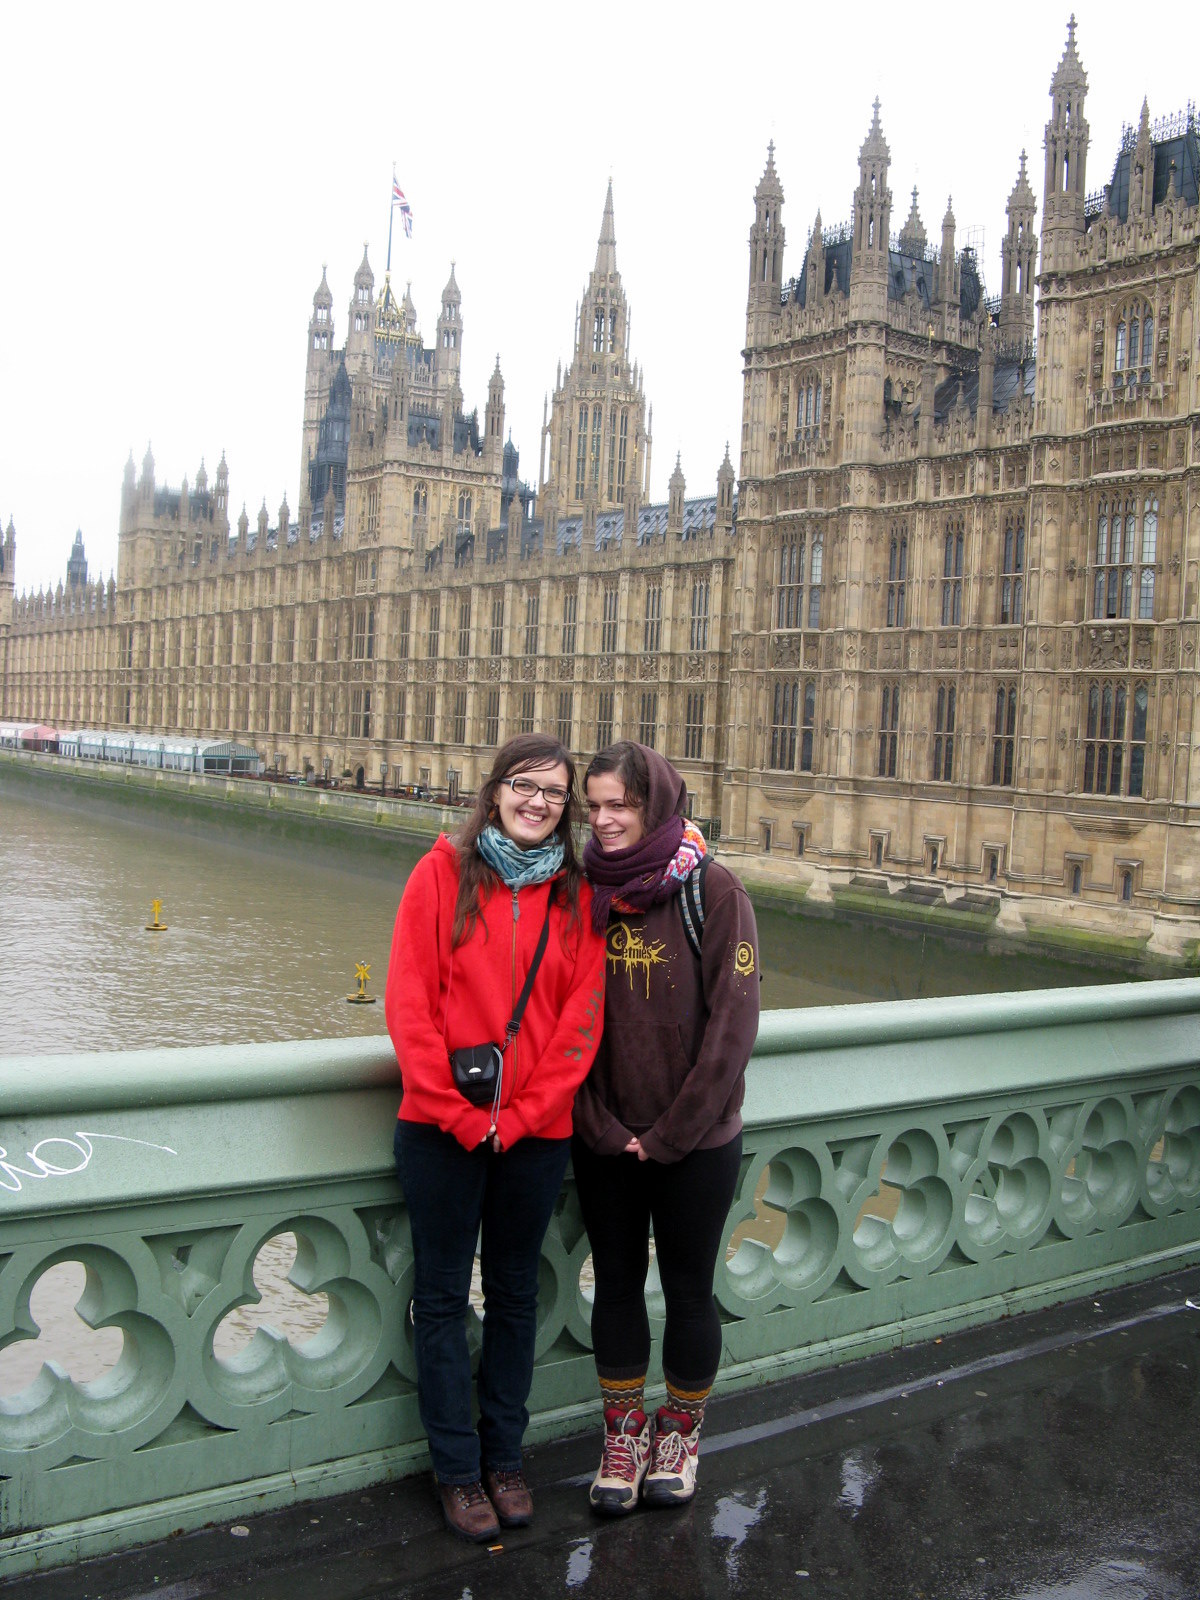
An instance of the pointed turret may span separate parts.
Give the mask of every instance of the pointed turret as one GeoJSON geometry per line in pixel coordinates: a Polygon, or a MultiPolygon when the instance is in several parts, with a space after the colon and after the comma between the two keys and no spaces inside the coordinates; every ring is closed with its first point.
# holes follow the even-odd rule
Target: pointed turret
{"type": "Polygon", "coordinates": [[[461,293],[456,281],[453,261],[449,278],[442,293],[441,312],[438,320],[434,361],[436,386],[440,389],[453,385],[457,380],[460,369],[462,336],[461,311],[461,293]]]}
{"type": "Polygon", "coordinates": [[[1002,260],[999,329],[1001,339],[1006,345],[1025,346],[1031,343],[1034,335],[1035,301],[1035,267],[1038,244],[1034,228],[1036,201],[1027,177],[1026,152],[1022,149],[1018,176],[1007,203],[1008,228],[1001,249],[1002,260]]]}
{"type": "Polygon", "coordinates": [[[594,273],[596,277],[608,279],[614,276],[617,271],[615,250],[616,244],[612,184],[610,177],[608,185],[600,235],[598,242],[594,273]]]}
{"type": "Polygon", "coordinates": [[[733,529],[735,476],[727,441],[725,455],[717,474],[717,495],[715,531],[724,534],[729,534],[733,529]]]}
{"type": "Polygon", "coordinates": [[[332,313],[333,298],[327,281],[327,267],[323,265],[321,280],[313,297],[313,309],[309,325],[309,364],[311,365],[315,354],[329,351],[332,346],[334,331],[332,313]]]}
{"type": "Polygon", "coordinates": [[[1042,265],[1047,272],[1070,263],[1076,240],[1084,231],[1085,182],[1089,134],[1084,109],[1088,81],[1075,48],[1075,19],[1073,13],[1069,22],[1066,48],[1050,84],[1052,111],[1045,130],[1045,173],[1042,236],[1042,265]]]}
{"type": "Polygon", "coordinates": [[[494,471],[500,465],[503,453],[504,421],[504,381],[501,373],[499,354],[497,354],[495,367],[489,383],[488,398],[485,415],[485,452],[494,471]]]}
{"type": "Polygon", "coordinates": [[[87,564],[81,530],[77,530],[74,543],[67,564],[67,588],[71,591],[82,590],[88,583],[87,564]]]}
{"type": "Polygon", "coordinates": [[[805,300],[806,307],[811,309],[824,297],[825,283],[824,248],[821,210],[818,208],[814,222],[808,250],[806,271],[807,277],[805,300]]]}
{"type": "Polygon", "coordinates": [[[755,219],[750,232],[750,264],[747,321],[747,344],[754,347],[768,339],[772,321],[778,314],[781,295],[785,234],[782,222],[783,191],[774,163],[774,141],[769,144],[765,169],[755,191],[755,219]]]}
{"type": "Polygon", "coordinates": [[[1131,157],[1128,214],[1129,219],[1152,216],[1154,207],[1154,151],[1151,137],[1148,98],[1144,98],[1136,137],[1131,157]]]}
{"type": "Polygon", "coordinates": [[[880,102],[877,96],[873,104],[873,119],[859,154],[860,180],[854,197],[853,218],[853,250],[850,279],[851,320],[883,320],[886,315],[891,208],[892,197],[887,183],[890,154],[880,121],[880,102]]]}
{"type": "Polygon", "coordinates": [[[681,466],[681,454],[677,453],[676,465],[668,482],[668,502],[667,537],[682,539],[684,528],[684,506],[686,482],[681,466]]]}
{"type": "Polygon", "coordinates": [[[937,303],[946,308],[958,304],[960,296],[960,276],[955,251],[956,220],[952,208],[952,197],[948,197],[947,207],[942,224],[942,242],[937,271],[937,303]]]}
{"type": "Polygon", "coordinates": [[[373,303],[374,275],[369,262],[368,245],[365,241],[362,261],[355,274],[348,323],[347,353],[355,362],[372,351],[374,336],[374,318],[373,303]]]}
{"type": "Polygon", "coordinates": [[[926,232],[919,213],[918,202],[918,188],[913,186],[910,213],[899,235],[900,250],[905,254],[917,258],[923,257],[927,240],[926,232]]]}

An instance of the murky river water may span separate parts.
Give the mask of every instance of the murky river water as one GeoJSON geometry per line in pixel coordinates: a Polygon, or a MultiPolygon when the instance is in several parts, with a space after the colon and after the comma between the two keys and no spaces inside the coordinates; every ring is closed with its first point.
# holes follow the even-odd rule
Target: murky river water
{"type": "MultiPolygon", "coordinates": [[[[195,829],[144,821],[115,808],[85,809],[0,781],[0,1075],[7,1055],[383,1033],[382,995],[396,906],[417,850],[380,859],[338,847],[268,848],[250,841],[239,825],[195,829]],[[377,1006],[348,1006],[357,962],[369,963],[377,1006]],[[160,900],[165,933],[146,932],[154,899],[160,900]]],[[[933,938],[844,923],[765,912],[759,914],[764,1007],[787,1007],[1109,981],[1118,975],[1032,957],[990,956],[933,938]]],[[[24,1389],[47,1358],[59,1361],[80,1382],[110,1369],[122,1349],[118,1329],[88,1330],[74,1311],[85,1281],[79,1263],[64,1262],[47,1272],[36,1287],[31,1308],[42,1335],[0,1350],[0,1396],[24,1389]]],[[[263,1302],[240,1308],[222,1322],[214,1342],[219,1357],[241,1348],[264,1321],[298,1344],[313,1336],[325,1319],[325,1297],[299,1294],[285,1278],[295,1253],[292,1235],[281,1235],[261,1250],[254,1271],[263,1302]]]]}
{"type": "MultiPolygon", "coordinates": [[[[382,1006],[348,1007],[358,961],[371,965],[370,991],[382,995],[395,912],[406,875],[418,852],[374,862],[368,852],[304,847],[270,849],[250,841],[237,823],[205,832],[146,822],[114,809],[84,810],[0,781],[0,1055],[383,1033],[382,1006]],[[146,933],[153,899],[161,900],[166,933],[146,933]]],[[[766,1008],[1104,982],[1115,976],[1037,957],[988,955],[925,936],[763,911],[759,916],[766,1008]]]]}

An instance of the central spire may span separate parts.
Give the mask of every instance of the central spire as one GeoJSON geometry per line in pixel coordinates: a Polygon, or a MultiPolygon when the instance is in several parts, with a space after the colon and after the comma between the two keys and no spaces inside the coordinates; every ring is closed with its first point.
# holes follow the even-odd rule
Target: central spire
{"type": "Polygon", "coordinates": [[[612,182],[610,177],[608,186],[594,271],[596,275],[606,277],[616,273],[615,248],[616,243],[613,209],[612,182]]]}

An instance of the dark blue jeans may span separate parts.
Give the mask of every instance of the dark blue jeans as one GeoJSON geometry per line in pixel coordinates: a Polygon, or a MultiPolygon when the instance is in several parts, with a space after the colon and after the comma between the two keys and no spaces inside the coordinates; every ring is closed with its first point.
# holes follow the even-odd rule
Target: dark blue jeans
{"type": "Polygon", "coordinates": [[[481,1478],[481,1465],[497,1470],[519,1468],[534,1361],[540,1250],[563,1180],[571,1141],[527,1138],[497,1156],[488,1143],[468,1152],[453,1137],[430,1125],[398,1121],[394,1141],[395,1159],[410,1218],[415,1264],[413,1308],[419,1408],[437,1481],[450,1484],[474,1483],[481,1478]],[[474,1252],[479,1239],[484,1309],[478,1383],[479,1431],[472,1424],[471,1369],[466,1327],[474,1252]]]}

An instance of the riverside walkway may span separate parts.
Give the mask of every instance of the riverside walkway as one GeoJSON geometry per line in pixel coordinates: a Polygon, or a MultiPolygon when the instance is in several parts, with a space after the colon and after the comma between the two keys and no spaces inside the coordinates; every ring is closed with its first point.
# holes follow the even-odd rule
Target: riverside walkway
{"type": "Polygon", "coordinates": [[[444,1531],[425,1475],[204,1530],[71,1568],[0,1583],[3,1600],[296,1600],[465,1600],[566,1596],[589,1600],[777,1595],[827,1600],[1193,1600],[1200,1591],[1200,1477],[1195,1470],[1200,1418],[1200,1269],[1159,1279],[714,1402],[697,1497],[689,1508],[601,1522],[585,1506],[585,1485],[595,1460],[594,1435],[535,1447],[527,1463],[538,1506],[534,1527],[509,1533],[492,1552],[465,1544],[444,1531]]]}
{"type": "MultiPolygon", "coordinates": [[[[1200,1283],[1200,979],[765,1013],[747,1079],[743,1166],[716,1285],[725,1345],[696,1504],[611,1525],[593,1523],[582,1492],[595,1462],[595,1378],[589,1349],[588,1242],[569,1180],[544,1243],[529,1439],[538,1523],[487,1553],[445,1536],[426,1480],[410,1329],[411,1239],[389,1152],[396,1101],[394,1056],[386,1038],[6,1059],[0,1072],[0,1344],[35,1357],[19,1388],[0,1397],[0,1593],[110,1600],[139,1596],[485,1596],[782,1593],[1008,1600],[1195,1599],[1200,1592],[1196,1461],[1200,1283]],[[86,1271],[77,1314],[118,1349],[92,1379],[37,1362],[39,1289],[68,1262],[86,1271]],[[296,1336],[267,1318],[231,1349],[230,1323],[259,1307],[258,1271],[287,1239],[297,1252],[286,1279],[302,1303],[296,1336]]],[[[651,1327],[662,1329],[652,1272],[651,1327]]]]}

